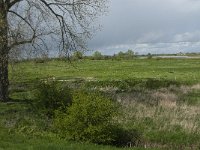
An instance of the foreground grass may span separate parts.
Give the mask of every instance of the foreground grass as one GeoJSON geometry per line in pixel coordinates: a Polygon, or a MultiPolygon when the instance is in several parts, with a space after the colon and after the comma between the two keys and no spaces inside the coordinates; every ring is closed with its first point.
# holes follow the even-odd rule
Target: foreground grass
{"type": "MultiPolygon", "coordinates": [[[[44,126],[46,124],[45,120],[41,119],[41,115],[39,118],[38,114],[34,114],[35,112],[30,110],[30,105],[26,103],[21,103],[17,102],[19,103],[10,103],[6,104],[4,103],[0,103],[0,115],[1,113],[0,120],[0,150],[73,150],[119,150],[124,148],[119,148],[108,146],[94,145],[96,144],[80,143],[70,142],[63,139],[61,139],[51,132],[47,131],[44,126]]],[[[144,148],[132,148],[130,149],[137,150],[141,150],[144,148]]]]}
{"type": "Polygon", "coordinates": [[[61,140],[55,137],[47,137],[43,136],[41,137],[35,136],[35,137],[24,135],[13,133],[8,133],[8,131],[4,129],[0,129],[1,130],[0,137],[0,149],[2,150],[6,149],[7,150],[73,150],[90,150],[88,149],[95,150],[117,150],[117,148],[106,146],[100,146],[92,144],[85,144],[70,142],[66,142],[65,140],[61,140]]]}

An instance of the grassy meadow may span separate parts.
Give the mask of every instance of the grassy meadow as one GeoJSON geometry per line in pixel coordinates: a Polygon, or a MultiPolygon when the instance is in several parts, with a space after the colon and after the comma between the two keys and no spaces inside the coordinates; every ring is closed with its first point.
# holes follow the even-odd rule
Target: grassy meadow
{"type": "Polygon", "coordinates": [[[90,149],[125,149],[108,146],[70,142],[60,138],[52,131],[48,129],[51,127],[51,121],[35,110],[33,105],[34,101],[35,83],[39,81],[48,79],[55,80],[74,89],[85,89],[91,92],[96,91],[100,91],[120,103],[122,111],[117,119],[126,129],[137,130],[140,134],[138,147],[131,147],[127,144],[126,149],[186,149],[191,150],[200,148],[200,59],[144,59],[122,60],[80,60],[71,62],[58,60],[51,60],[44,62],[37,63],[32,61],[26,61],[10,64],[9,72],[10,86],[10,95],[12,102],[0,104],[0,149],[71,149],[75,150],[90,149]]]}
{"type": "Polygon", "coordinates": [[[200,73],[200,59],[157,59],[146,59],[124,60],[82,60],[69,63],[69,62],[55,60],[44,63],[24,62],[12,65],[10,71],[10,77],[11,81],[15,81],[15,83],[17,79],[20,82],[33,80],[39,78],[45,78],[49,76],[55,77],[59,79],[71,79],[75,78],[103,80],[113,80],[136,79],[143,79],[150,78],[171,80],[175,80],[182,83],[196,83],[200,81],[199,75],[200,73]]]}

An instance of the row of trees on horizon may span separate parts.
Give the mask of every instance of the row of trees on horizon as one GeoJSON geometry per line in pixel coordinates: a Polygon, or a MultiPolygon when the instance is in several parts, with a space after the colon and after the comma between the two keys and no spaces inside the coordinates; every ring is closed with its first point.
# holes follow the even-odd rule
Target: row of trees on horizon
{"type": "Polygon", "coordinates": [[[134,52],[133,50],[129,49],[127,51],[123,52],[124,51],[120,51],[116,54],[110,55],[105,55],[99,51],[98,50],[89,55],[87,55],[82,51],[75,51],[72,53],[68,55],[62,54],[58,56],[54,56],[52,57],[47,53],[43,54],[42,52],[41,54],[37,56],[33,56],[29,58],[28,57],[26,58],[17,54],[13,53],[15,54],[9,58],[11,58],[11,62],[15,62],[27,60],[36,60],[36,62],[43,62],[46,60],[56,59],[65,60],[69,59],[67,60],[73,61],[85,59],[94,60],[106,60],[110,59],[117,60],[127,60],[139,58],[144,57],[148,59],[150,59],[157,56],[199,56],[200,54],[200,53],[186,53],[168,54],[153,54],[149,53],[140,55],[138,52],[134,52]]]}

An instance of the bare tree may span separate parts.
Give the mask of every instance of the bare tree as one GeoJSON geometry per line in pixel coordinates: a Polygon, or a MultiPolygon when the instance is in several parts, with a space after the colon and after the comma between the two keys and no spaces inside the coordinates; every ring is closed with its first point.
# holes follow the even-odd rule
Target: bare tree
{"type": "Polygon", "coordinates": [[[67,54],[74,50],[84,50],[86,47],[86,39],[90,38],[91,34],[94,29],[90,24],[100,15],[105,12],[106,4],[106,0],[0,0],[0,101],[8,101],[8,88],[9,84],[8,75],[8,65],[9,53],[12,49],[21,47],[23,49],[32,47],[36,50],[48,50],[50,43],[50,38],[56,43],[60,51],[65,51],[67,54]]]}

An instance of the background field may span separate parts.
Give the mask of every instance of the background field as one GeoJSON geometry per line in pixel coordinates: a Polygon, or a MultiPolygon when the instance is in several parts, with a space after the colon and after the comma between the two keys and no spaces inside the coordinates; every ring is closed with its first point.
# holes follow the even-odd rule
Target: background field
{"type": "Polygon", "coordinates": [[[153,78],[161,79],[174,80],[185,83],[196,83],[200,81],[200,59],[137,59],[133,60],[123,60],[119,61],[113,60],[82,60],[69,63],[70,62],[60,61],[56,60],[43,63],[28,62],[24,62],[12,65],[11,64],[10,71],[11,75],[10,76],[11,81],[18,82],[33,80],[39,78],[44,78],[49,76],[53,76],[60,79],[82,78],[85,79],[90,78],[98,80],[120,80],[134,78],[138,79],[153,78]]]}

